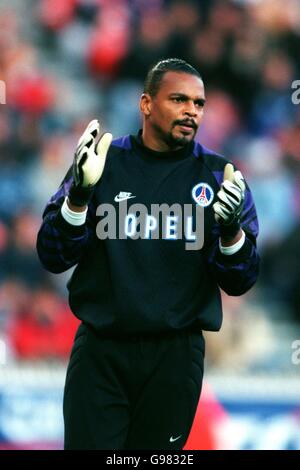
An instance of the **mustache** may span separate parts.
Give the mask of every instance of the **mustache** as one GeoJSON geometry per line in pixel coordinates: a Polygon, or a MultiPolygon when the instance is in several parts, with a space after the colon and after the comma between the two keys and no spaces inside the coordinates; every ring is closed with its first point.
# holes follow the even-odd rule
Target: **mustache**
{"type": "Polygon", "coordinates": [[[183,120],[178,120],[174,121],[174,126],[178,124],[178,125],[182,125],[185,126],[185,125],[193,127],[194,129],[198,129],[196,128],[198,127],[194,120],[190,119],[187,119],[183,120]]]}

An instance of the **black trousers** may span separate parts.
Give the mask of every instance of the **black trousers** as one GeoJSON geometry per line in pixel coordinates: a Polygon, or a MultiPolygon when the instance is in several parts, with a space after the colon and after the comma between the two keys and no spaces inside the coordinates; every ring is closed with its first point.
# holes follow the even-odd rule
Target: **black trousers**
{"type": "Polygon", "coordinates": [[[204,339],[201,333],[182,332],[162,337],[135,337],[128,339],[105,338],[88,326],[81,324],[76,335],[67,372],[64,396],[65,449],[139,450],[143,449],[160,450],[178,450],[183,448],[190,432],[200,395],[202,385],[204,354],[204,339]]]}

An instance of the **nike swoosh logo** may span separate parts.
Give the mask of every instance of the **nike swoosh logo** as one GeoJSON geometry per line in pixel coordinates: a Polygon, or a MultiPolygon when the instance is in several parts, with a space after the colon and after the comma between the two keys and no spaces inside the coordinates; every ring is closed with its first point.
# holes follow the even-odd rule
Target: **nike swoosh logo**
{"type": "Polygon", "coordinates": [[[170,438],[170,441],[171,443],[176,441],[183,436],[181,435],[175,438],[174,439],[172,435],[170,438]]]}
{"type": "Polygon", "coordinates": [[[116,197],[115,195],[114,201],[117,202],[121,202],[128,199],[137,197],[135,196],[121,196],[117,195],[116,197]]]}

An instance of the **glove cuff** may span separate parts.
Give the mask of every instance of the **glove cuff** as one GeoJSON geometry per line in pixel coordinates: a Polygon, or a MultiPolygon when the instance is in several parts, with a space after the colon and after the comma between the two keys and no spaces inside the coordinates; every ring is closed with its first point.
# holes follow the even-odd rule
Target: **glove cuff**
{"type": "Polygon", "coordinates": [[[220,235],[223,240],[224,238],[224,241],[229,241],[235,237],[239,231],[240,229],[240,225],[238,221],[235,221],[230,224],[227,225],[225,224],[220,225],[220,235]]]}
{"type": "Polygon", "coordinates": [[[76,206],[83,206],[88,205],[92,197],[94,189],[94,186],[85,188],[78,186],[77,186],[73,183],[70,188],[68,196],[71,203],[72,204],[76,206]]]}

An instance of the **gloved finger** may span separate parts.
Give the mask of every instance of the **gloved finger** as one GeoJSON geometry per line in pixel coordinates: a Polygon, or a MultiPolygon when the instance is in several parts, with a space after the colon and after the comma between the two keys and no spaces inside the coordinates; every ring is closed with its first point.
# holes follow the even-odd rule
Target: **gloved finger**
{"type": "Polygon", "coordinates": [[[213,206],[214,210],[220,211],[227,215],[231,215],[232,211],[226,205],[219,201],[217,201],[213,206]]]}
{"type": "Polygon", "coordinates": [[[95,119],[91,121],[90,122],[87,127],[84,133],[86,132],[92,134],[94,138],[95,138],[100,130],[100,124],[98,120],[99,119],[95,119]]]}
{"type": "Polygon", "coordinates": [[[234,168],[232,164],[231,163],[227,163],[225,166],[224,171],[223,181],[227,180],[233,182],[234,180],[234,168]]]}
{"type": "Polygon", "coordinates": [[[240,188],[240,187],[235,184],[228,181],[224,181],[221,186],[221,191],[225,192],[226,196],[227,194],[233,202],[236,201],[236,204],[239,204],[242,198],[242,192],[240,188]]]}
{"type": "Polygon", "coordinates": [[[82,144],[85,145],[89,142],[91,142],[96,139],[100,131],[100,126],[99,121],[95,119],[90,122],[78,141],[78,147],[82,145],[82,144]]]}
{"type": "Polygon", "coordinates": [[[100,156],[105,157],[107,153],[112,140],[112,134],[110,133],[105,133],[100,139],[97,145],[96,149],[96,153],[100,156]]]}
{"type": "Polygon", "coordinates": [[[77,148],[76,153],[80,155],[81,154],[84,147],[90,148],[95,142],[94,143],[94,138],[90,135],[88,135],[87,138],[80,143],[77,148]]]}
{"type": "Polygon", "coordinates": [[[223,220],[227,220],[232,213],[231,212],[231,211],[222,204],[220,202],[216,202],[213,206],[214,212],[220,216],[223,220]]]}
{"type": "Polygon", "coordinates": [[[83,146],[80,152],[77,152],[76,157],[76,162],[77,166],[78,166],[82,167],[85,162],[86,161],[88,156],[88,152],[89,150],[87,146],[83,146]]]}
{"type": "Polygon", "coordinates": [[[245,182],[244,178],[242,174],[239,170],[238,170],[234,172],[234,183],[239,186],[240,189],[244,192],[246,188],[245,182]]]}
{"type": "Polygon", "coordinates": [[[219,191],[217,195],[220,203],[222,204],[232,212],[236,209],[237,205],[236,201],[229,198],[224,192],[225,191],[219,191]]]}
{"type": "Polygon", "coordinates": [[[83,147],[81,153],[76,153],[75,156],[75,164],[73,168],[74,176],[76,183],[77,184],[81,184],[83,180],[83,166],[85,163],[88,157],[88,149],[87,147],[83,147]]]}

